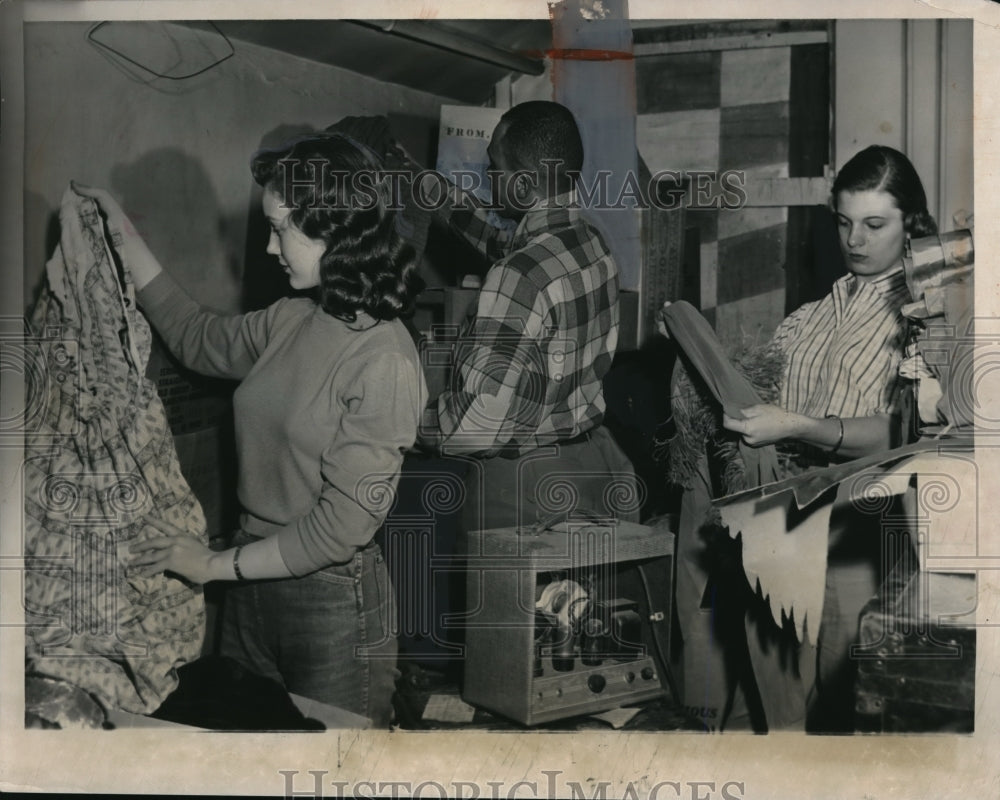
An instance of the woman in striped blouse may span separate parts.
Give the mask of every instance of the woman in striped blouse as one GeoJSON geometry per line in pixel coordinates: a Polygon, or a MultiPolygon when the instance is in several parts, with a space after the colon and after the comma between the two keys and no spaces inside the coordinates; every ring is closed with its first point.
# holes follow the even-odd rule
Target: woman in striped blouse
{"type": "Polygon", "coordinates": [[[923,184],[906,156],[890,147],[872,146],[855,155],[838,174],[833,187],[834,210],[849,274],[836,281],[827,297],[801,307],[781,323],[773,338],[787,356],[780,406],[760,405],[743,409],[743,418],[724,417],[724,427],[742,434],[746,443],[757,446],[791,439],[825,450],[831,458],[854,458],[888,449],[894,442],[893,414],[897,409],[902,383],[897,370],[904,351],[906,327],[899,309],[908,299],[902,260],[906,238],[935,234],[936,226],[928,212],[923,184]]]}
{"type": "MultiPolygon", "coordinates": [[[[900,152],[885,146],[870,146],[853,157],[841,170],[833,185],[833,206],[848,274],[836,281],[827,297],[799,308],[779,325],[774,337],[786,358],[779,405],[761,404],[742,409],[740,418],[724,416],[723,426],[742,435],[747,444],[792,443],[823,454],[830,461],[845,460],[884,451],[898,443],[900,402],[905,385],[897,370],[904,353],[907,326],[900,309],[909,299],[902,262],[906,239],[934,234],[937,227],[928,212],[925,191],[912,163],[900,152]]],[[[847,652],[856,638],[859,613],[879,585],[880,537],[855,514],[847,519],[832,517],[824,608],[819,633],[815,686],[805,677],[813,668],[802,661],[813,654],[801,653],[803,698],[809,709],[809,726],[835,731],[852,727],[853,669],[847,652]]],[[[796,689],[775,698],[773,675],[761,680],[759,661],[753,659],[769,728],[799,727],[806,709],[790,699],[796,689]]]]}

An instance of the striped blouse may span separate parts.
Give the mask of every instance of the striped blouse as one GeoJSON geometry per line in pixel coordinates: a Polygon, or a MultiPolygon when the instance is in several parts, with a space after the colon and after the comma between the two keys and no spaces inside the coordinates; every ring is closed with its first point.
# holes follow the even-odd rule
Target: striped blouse
{"type": "Polygon", "coordinates": [[[860,417],[897,412],[905,380],[897,374],[906,343],[907,324],[899,310],[910,298],[901,264],[873,280],[865,282],[850,274],[836,280],[829,295],[818,301],[804,305],[785,319],[774,334],[774,341],[786,355],[787,360],[781,392],[781,406],[791,411],[818,418],[833,415],[844,417],[860,417]]]}

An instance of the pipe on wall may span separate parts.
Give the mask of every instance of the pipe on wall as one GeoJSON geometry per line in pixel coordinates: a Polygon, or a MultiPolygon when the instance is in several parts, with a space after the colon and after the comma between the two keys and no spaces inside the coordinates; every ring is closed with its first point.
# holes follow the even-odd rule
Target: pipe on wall
{"type": "Polygon", "coordinates": [[[431,24],[417,20],[353,20],[358,24],[443,49],[462,56],[475,59],[505,69],[529,75],[541,75],[545,67],[543,59],[525,56],[507,49],[499,48],[483,40],[469,34],[438,24],[431,24]]]}

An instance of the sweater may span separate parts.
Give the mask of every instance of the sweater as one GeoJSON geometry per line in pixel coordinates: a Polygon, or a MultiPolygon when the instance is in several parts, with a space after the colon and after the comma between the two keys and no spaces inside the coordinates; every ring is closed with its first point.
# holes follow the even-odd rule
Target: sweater
{"type": "Polygon", "coordinates": [[[238,474],[238,497],[245,511],[240,524],[250,534],[279,537],[279,552],[292,575],[299,576],[351,559],[356,551],[369,543],[391,506],[405,449],[413,444],[427,391],[413,341],[401,321],[382,321],[363,330],[330,315],[309,298],[283,298],[263,310],[228,316],[201,308],[164,272],[138,292],[140,304],[173,353],[189,368],[207,375],[241,380],[233,398],[238,474]]]}

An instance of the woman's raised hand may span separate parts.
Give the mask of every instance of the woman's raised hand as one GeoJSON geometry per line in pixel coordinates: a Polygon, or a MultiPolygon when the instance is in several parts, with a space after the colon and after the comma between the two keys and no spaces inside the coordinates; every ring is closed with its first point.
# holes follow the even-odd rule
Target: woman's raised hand
{"type": "Polygon", "coordinates": [[[104,189],[86,186],[74,180],[71,184],[72,189],[78,194],[95,200],[106,220],[108,229],[113,239],[112,244],[122,257],[132,277],[133,283],[137,290],[141,289],[162,271],[161,266],[116,200],[104,189]]]}

